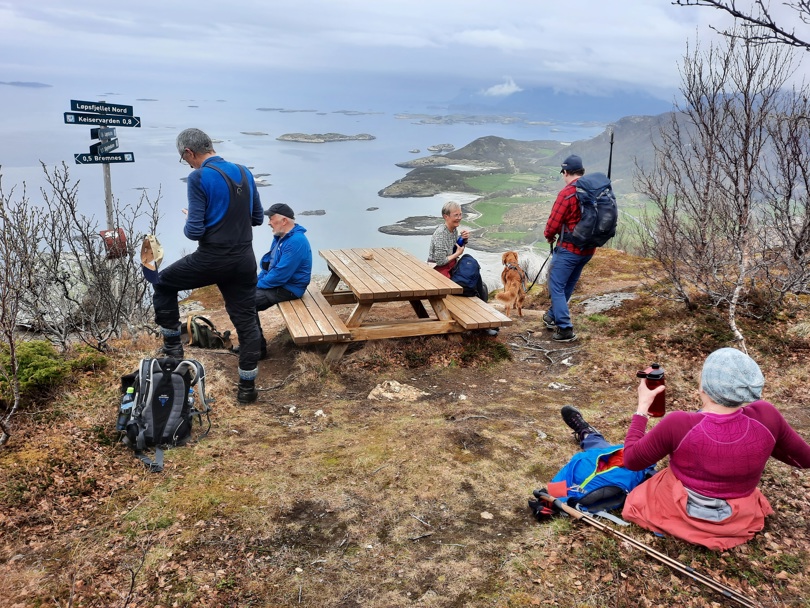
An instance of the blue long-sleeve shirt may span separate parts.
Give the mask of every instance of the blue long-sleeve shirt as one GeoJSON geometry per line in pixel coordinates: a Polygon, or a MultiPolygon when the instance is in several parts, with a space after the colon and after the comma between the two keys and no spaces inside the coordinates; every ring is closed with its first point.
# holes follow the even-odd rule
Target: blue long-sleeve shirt
{"type": "Polygon", "coordinates": [[[306,229],[297,224],[283,237],[274,236],[270,251],[263,256],[261,260],[257,288],[262,289],[268,289],[276,287],[282,287],[301,298],[311,280],[312,258],[311,248],[308,240],[305,235],[306,229]]]}
{"type": "MultiPolygon", "coordinates": [[[[216,225],[224,218],[230,199],[230,194],[228,185],[219,173],[213,170],[204,171],[207,164],[215,164],[238,185],[242,178],[238,165],[226,161],[219,156],[214,156],[205,160],[200,168],[193,171],[189,174],[187,182],[188,204],[188,214],[183,232],[187,238],[198,241],[205,235],[206,229],[216,225]]],[[[252,174],[246,169],[251,196],[251,226],[263,225],[263,210],[257,188],[252,174]]]]}

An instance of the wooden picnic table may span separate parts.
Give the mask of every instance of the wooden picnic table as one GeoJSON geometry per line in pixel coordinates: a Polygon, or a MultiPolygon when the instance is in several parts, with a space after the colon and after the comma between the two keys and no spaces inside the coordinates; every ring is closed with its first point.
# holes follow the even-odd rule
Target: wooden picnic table
{"type": "MultiPolygon", "coordinates": [[[[319,251],[330,269],[330,275],[320,294],[328,305],[355,304],[354,308],[345,321],[345,328],[333,324],[332,335],[321,339],[335,342],[326,357],[326,363],[334,363],[342,357],[351,341],[447,334],[473,329],[497,327],[512,324],[510,319],[479,299],[461,297],[461,287],[409,253],[399,248],[355,248],[319,251]],[[365,321],[373,306],[381,303],[409,301],[416,318],[378,321],[365,321]],[[426,299],[434,314],[430,314],[423,303],[426,299]],[[337,290],[341,282],[349,289],[337,290]],[[347,339],[344,328],[350,335],[347,339]]],[[[318,313],[331,317],[337,315],[330,315],[321,302],[318,313]]],[[[319,299],[317,294],[308,294],[312,307],[319,299]]],[[[302,343],[308,336],[301,334],[302,343]]]]}

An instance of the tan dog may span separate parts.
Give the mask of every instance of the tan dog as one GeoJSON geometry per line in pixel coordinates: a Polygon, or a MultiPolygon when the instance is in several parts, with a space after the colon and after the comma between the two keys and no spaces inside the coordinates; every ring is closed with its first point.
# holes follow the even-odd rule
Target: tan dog
{"type": "Polygon", "coordinates": [[[522,316],[522,307],[525,296],[525,287],[526,275],[522,268],[518,265],[518,254],[514,251],[507,251],[502,256],[502,262],[504,266],[501,277],[504,288],[503,292],[497,294],[497,299],[506,303],[504,315],[509,316],[513,307],[517,309],[519,316],[522,316]]]}

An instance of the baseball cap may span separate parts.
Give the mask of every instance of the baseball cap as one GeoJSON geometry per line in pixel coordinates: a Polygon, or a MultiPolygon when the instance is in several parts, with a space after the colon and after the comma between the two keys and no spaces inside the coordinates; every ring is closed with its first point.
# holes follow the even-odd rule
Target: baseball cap
{"type": "Polygon", "coordinates": [[[270,217],[275,214],[281,215],[290,219],[294,219],[295,218],[293,210],[286,204],[282,203],[276,203],[271,206],[266,210],[264,211],[264,215],[270,217]]]}
{"type": "Polygon", "coordinates": [[[564,171],[572,172],[581,170],[584,168],[583,165],[582,160],[579,156],[575,155],[569,155],[563,162],[561,166],[562,168],[560,172],[561,174],[564,171]]]}

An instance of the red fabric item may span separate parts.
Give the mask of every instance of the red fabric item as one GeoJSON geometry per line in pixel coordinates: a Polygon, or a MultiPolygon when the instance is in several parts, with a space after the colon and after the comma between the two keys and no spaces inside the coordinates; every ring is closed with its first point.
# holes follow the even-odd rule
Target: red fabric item
{"type": "Polygon", "coordinates": [[[567,497],[568,489],[567,485],[565,480],[555,482],[549,482],[547,487],[548,493],[552,496],[556,498],[562,498],[567,497]]]}
{"type": "Polygon", "coordinates": [[[440,266],[438,265],[433,268],[441,274],[449,279],[452,270],[456,264],[457,260],[458,259],[454,259],[446,264],[440,266]]]}
{"type": "MultiPolygon", "coordinates": [[[[544,236],[548,242],[552,242],[556,235],[561,235],[564,230],[570,233],[581,219],[581,213],[576,196],[576,179],[560,191],[554,203],[544,231],[544,236]]],[[[566,249],[577,255],[587,256],[595,253],[596,248],[581,249],[569,242],[558,242],[558,246],[566,249]]]]}
{"type": "Polygon", "coordinates": [[[597,471],[600,472],[615,467],[622,467],[624,464],[623,449],[620,449],[610,455],[607,459],[600,458],[597,465],[597,471]]]}
{"type": "Polygon", "coordinates": [[[622,513],[623,518],[653,532],[669,534],[691,543],[701,545],[713,550],[722,551],[746,542],[764,527],[764,518],[774,512],[767,500],[757,487],[748,497],[728,499],[728,503],[732,509],[732,515],[719,523],[690,517],[686,512],[687,494],[682,484],[668,467],[631,491],[626,500],[622,513]]]}

